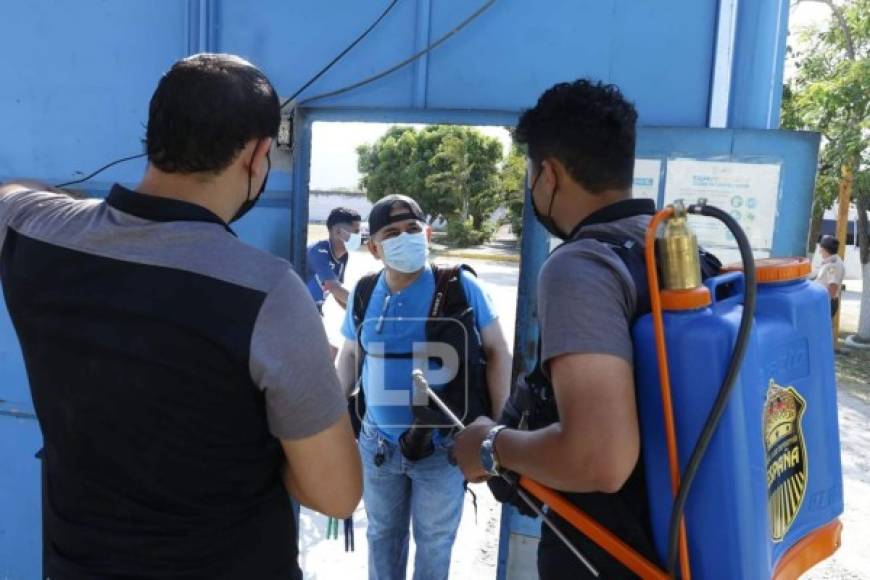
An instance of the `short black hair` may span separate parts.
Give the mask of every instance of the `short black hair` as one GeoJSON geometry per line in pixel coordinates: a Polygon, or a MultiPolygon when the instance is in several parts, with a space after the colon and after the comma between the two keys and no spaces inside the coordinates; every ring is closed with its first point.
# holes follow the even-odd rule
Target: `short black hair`
{"type": "Polygon", "coordinates": [[[830,235],[826,235],[821,238],[819,245],[831,254],[837,254],[839,249],[840,244],[839,240],[835,237],[830,235]]]}
{"type": "Polygon", "coordinates": [[[250,139],[275,138],[280,122],[280,105],[276,91],[263,73],[249,62],[237,56],[225,54],[198,54],[176,62],[161,79],[150,101],[147,135],[147,151],[149,162],[162,171],[169,173],[219,172],[226,169],[250,139]]]}
{"type": "Polygon", "coordinates": [[[337,207],[332,210],[328,216],[326,224],[328,229],[331,229],[334,225],[341,224],[351,224],[354,222],[361,221],[361,215],[356,211],[352,209],[343,207],[337,207]]]}
{"type": "Polygon", "coordinates": [[[535,107],[524,112],[513,135],[518,143],[527,147],[528,155],[536,166],[549,157],[558,159],[574,179],[592,194],[611,189],[628,189],[632,186],[636,137],[637,112],[634,106],[625,99],[617,86],[581,79],[573,82],[556,84],[541,95],[535,107]]]}

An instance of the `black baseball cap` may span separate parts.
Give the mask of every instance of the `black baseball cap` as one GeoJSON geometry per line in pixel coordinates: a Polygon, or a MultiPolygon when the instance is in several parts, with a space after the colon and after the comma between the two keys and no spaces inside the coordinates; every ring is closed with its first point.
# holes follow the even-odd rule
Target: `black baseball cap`
{"type": "Polygon", "coordinates": [[[390,224],[410,219],[415,219],[425,222],[425,217],[418,203],[408,196],[397,194],[393,194],[385,197],[376,202],[370,211],[368,219],[370,234],[373,236],[383,228],[390,224]],[[397,207],[407,210],[406,211],[395,215],[391,215],[392,210],[397,207]]]}

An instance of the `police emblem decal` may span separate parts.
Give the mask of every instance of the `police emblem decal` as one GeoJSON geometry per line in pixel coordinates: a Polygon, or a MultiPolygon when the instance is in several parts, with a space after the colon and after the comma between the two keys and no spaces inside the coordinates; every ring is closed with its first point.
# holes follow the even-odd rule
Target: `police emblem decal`
{"type": "Polygon", "coordinates": [[[781,542],[797,516],[805,497],[808,473],[806,448],[802,428],[802,421],[806,406],[806,402],[792,386],[785,387],[778,385],[771,378],[767,392],[763,415],[763,430],[767,463],[768,508],[771,538],[775,542],[781,542]]]}

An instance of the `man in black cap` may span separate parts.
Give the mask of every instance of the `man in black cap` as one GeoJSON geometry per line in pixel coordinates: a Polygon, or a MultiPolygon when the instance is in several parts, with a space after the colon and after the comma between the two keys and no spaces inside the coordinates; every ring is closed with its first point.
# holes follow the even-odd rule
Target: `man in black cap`
{"type": "Polygon", "coordinates": [[[825,288],[830,297],[831,313],[833,319],[839,309],[841,289],[845,275],[845,265],[838,254],[840,243],[838,239],[830,235],[825,235],[820,240],[819,247],[822,258],[820,266],[810,277],[825,288]]]}
{"type": "Polygon", "coordinates": [[[416,367],[427,373],[431,386],[469,421],[480,415],[498,417],[507,394],[510,377],[510,354],[491,302],[472,272],[462,267],[432,267],[427,264],[429,235],[423,212],[412,198],[394,194],[377,202],[368,216],[372,235],[367,247],[385,265],[382,272],[362,278],[351,294],[342,332],[346,340],[339,358],[339,376],[349,395],[361,368],[361,390],[367,405],[359,441],[364,473],[364,502],[368,516],[369,578],[404,579],[408,552],[409,523],[413,522],[416,550],[414,579],[422,580],[447,579],[452,547],[461,516],[464,492],[462,473],[447,459],[452,437],[449,429],[433,428],[449,425],[443,418],[430,416],[425,395],[422,402],[411,396],[412,372],[416,367]]]}

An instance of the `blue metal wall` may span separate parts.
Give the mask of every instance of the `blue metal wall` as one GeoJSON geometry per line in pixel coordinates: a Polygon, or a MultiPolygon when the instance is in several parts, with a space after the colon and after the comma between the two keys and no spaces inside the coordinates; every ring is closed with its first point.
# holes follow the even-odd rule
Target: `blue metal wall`
{"type": "MultiPolygon", "coordinates": [[[[427,108],[518,111],[532,103],[542,89],[558,81],[585,75],[617,82],[639,105],[642,124],[700,126],[706,124],[716,2],[693,0],[662,2],[563,0],[526,1],[502,0],[449,42],[415,66],[399,71],[384,81],[328,101],[328,106],[379,109],[427,108]],[[678,36],[660,32],[680,29],[678,36]]],[[[347,10],[347,1],[329,0],[301,5],[285,4],[266,20],[238,2],[220,5],[220,23],[232,22],[241,26],[221,27],[218,49],[248,55],[263,68],[285,93],[300,85],[348,42],[361,27],[379,14],[386,2],[360,3],[356,10],[347,10]]],[[[445,33],[472,12],[477,4],[466,0],[428,0],[400,3],[379,29],[302,97],[309,96],[343,86],[395,63],[445,33]]]]}
{"type": "MultiPolygon", "coordinates": [[[[263,67],[283,95],[290,94],[381,12],[387,1],[321,0],[317,2],[177,0],[171,2],[82,0],[72,3],[59,0],[4,1],[0,7],[6,53],[0,64],[0,179],[25,174],[61,181],[116,157],[140,151],[149,97],[160,74],[182,55],[201,50],[237,52],[263,67]]],[[[329,108],[517,111],[530,105],[542,89],[557,81],[588,75],[618,83],[637,104],[642,125],[701,127],[707,126],[719,6],[715,0],[497,0],[491,9],[431,55],[377,83],[316,105],[329,108]]],[[[776,126],[786,0],[742,0],[735,44],[731,127],[770,128],[776,126]]],[[[402,0],[378,28],[303,97],[346,85],[392,64],[445,33],[476,8],[470,0],[402,0]]],[[[136,180],[142,165],[128,164],[103,175],[96,187],[115,179],[136,180]]]]}
{"type": "MultiPolygon", "coordinates": [[[[279,170],[271,176],[266,201],[238,225],[243,238],[278,254],[298,259],[304,247],[311,123],[315,120],[385,120],[508,125],[552,83],[587,75],[616,83],[637,103],[641,125],[677,127],[681,130],[644,129],[639,148],[664,155],[749,150],[784,158],[786,191],[795,205],[779,216],[776,243],[792,249],[805,230],[815,151],[807,138],[782,136],[771,132],[702,132],[713,120],[714,102],[724,107],[725,126],[738,129],[775,129],[777,125],[788,0],[497,0],[488,11],[432,54],[376,83],[338,97],[304,104],[299,113],[293,174],[279,170]]],[[[76,178],[116,158],[141,152],[149,98],[158,78],[176,59],[200,51],[236,52],[264,68],[282,95],[290,95],[383,11],[389,0],[319,0],[315,2],[204,0],[76,0],[3,0],[0,6],[4,37],[0,76],[0,181],[25,175],[54,183],[76,178]]],[[[40,550],[38,462],[32,456],[41,444],[18,346],[4,307],[0,312],[0,578],[38,578],[40,550]]],[[[302,95],[301,99],[350,84],[393,64],[436,40],[477,8],[473,0],[400,0],[394,11],[338,65],[302,95]]],[[[518,366],[527,363],[534,337],[534,275],[545,255],[547,241],[540,228],[530,228],[524,242],[517,335],[518,366]]],[[[114,180],[136,185],[145,163],[136,161],[111,168],[87,186],[92,193],[103,194],[114,180]]],[[[502,576],[506,570],[507,542],[503,543],[502,576]]],[[[505,518],[506,534],[514,520],[505,518]]]]}

